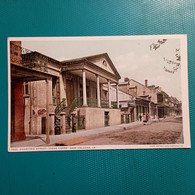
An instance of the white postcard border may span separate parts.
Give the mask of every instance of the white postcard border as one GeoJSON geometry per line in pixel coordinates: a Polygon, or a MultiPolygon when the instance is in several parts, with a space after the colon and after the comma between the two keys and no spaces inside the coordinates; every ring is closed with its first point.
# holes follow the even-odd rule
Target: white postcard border
{"type": "Polygon", "coordinates": [[[9,37],[7,40],[8,64],[8,152],[17,152],[38,151],[54,151],[89,150],[104,150],[127,149],[157,149],[180,148],[191,148],[190,133],[189,110],[189,104],[188,77],[187,54],[187,34],[172,34],[170,35],[143,35],[139,36],[135,35],[127,36],[100,36],[92,37],[88,36],[84,37],[9,37]],[[181,73],[182,101],[182,108],[183,124],[183,128],[184,144],[159,144],[137,145],[96,145],[90,146],[86,145],[80,146],[58,146],[24,147],[11,147],[11,140],[10,136],[11,132],[11,84],[10,55],[10,41],[62,41],[85,40],[122,40],[126,39],[130,40],[137,39],[141,40],[150,39],[170,39],[168,38],[175,39],[180,39],[181,43],[181,56],[182,54],[181,63],[181,73]]]}

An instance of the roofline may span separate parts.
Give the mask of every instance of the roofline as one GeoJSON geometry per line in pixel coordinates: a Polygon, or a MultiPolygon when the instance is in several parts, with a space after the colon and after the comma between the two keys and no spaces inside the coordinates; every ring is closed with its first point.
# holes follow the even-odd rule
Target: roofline
{"type": "MultiPolygon", "coordinates": [[[[119,89],[118,91],[122,92],[123,93],[132,97],[134,97],[134,96],[126,92],[122,91],[119,89]]],[[[111,86],[111,88],[115,89],[117,88],[115,88],[111,86]]]]}
{"type": "Polygon", "coordinates": [[[108,54],[106,53],[100,53],[102,54],[91,55],[93,56],[88,56],[77,58],[70,59],[68,60],[64,60],[60,62],[63,63],[63,64],[67,62],[78,61],[82,61],[87,59],[88,58],[93,58],[103,55],[108,54]]]}
{"type": "MultiPolygon", "coordinates": [[[[131,80],[145,87],[146,87],[145,85],[133,79],[130,79],[130,83],[131,81],[131,80]]],[[[147,87],[147,88],[148,88],[149,87],[147,87]]]]}
{"type": "Polygon", "coordinates": [[[89,61],[91,59],[103,56],[106,57],[106,58],[109,62],[111,66],[111,68],[113,68],[115,76],[116,74],[117,79],[121,79],[121,77],[119,73],[115,67],[108,54],[106,53],[101,53],[103,54],[98,54],[90,56],[86,56],[86,57],[79,58],[68,60],[63,61],[61,62],[63,67],[63,65],[68,65],[76,63],[89,62],[95,65],[97,65],[89,61]]]}
{"type": "MultiPolygon", "coordinates": [[[[30,53],[37,53],[48,58],[50,61],[56,63],[61,66],[62,65],[61,62],[55,59],[48,56],[37,51],[33,51],[30,53]]],[[[28,53],[27,52],[27,54],[28,54],[28,53]]],[[[24,53],[24,55],[25,55],[25,54],[24,53]]]]}

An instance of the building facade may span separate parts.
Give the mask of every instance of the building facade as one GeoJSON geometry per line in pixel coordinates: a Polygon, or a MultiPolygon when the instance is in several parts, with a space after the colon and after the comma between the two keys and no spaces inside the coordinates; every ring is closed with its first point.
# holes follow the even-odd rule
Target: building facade
{"type": "Polygon", "coordinates": [[[124,82],[119,82],[119,88],[120,90],[129,94],[136,98],[136,120],[148,120],[148,118],[153,118],[151,119],[159,118],[163,118],[171,116],[181,115],[182,111],[181,110],[181,102],[178,101],[177,98],[173,97],[169,97],[169,95],[162,90],[159,86],[152,85],[148,86],[148,80],[145,80],[145,84],[144,85],[132,79],[126,78],[125,77],[124,82]]]}
{"type": "Polygon", "coordinates": [[[120,124],[121,120],[120,114],[118,94],[118,88],[116,91],[116,101],[112,103],[110,94],[111,84],[114,83],[118,86],[120,76],[107,53],[76,59],[60,62],[47,56],[35,51],[31,51],[22,47],[22,42],[10,42],[10,56],[11,78],[11,141],[23,140],[27,134],[33,135],[46,134],[49,143],[49,135],[62,134],[81,129],[88,129],[120,124]]]}
{"type": "MultiPolygon", "coordinates": [[[[128,123],[135,122],[136,120],[136,109],[135,98],[131,95],[122,91],[119,90],[118,95],[119,93],[119,106],[121,110],[121,123],[128,123]]],[[[111,88],[111,99],[114,103],[116,100],[116,86],[114,83],[111,88]]]]}
{"type": "Polygon", "coordinates": [[[90,129],[139,121],[148,120],[151,118],[162,118],[168,116],[172,116],[181,115],[182,111],[180,102],[174,97],[170,97],[158,87],[153,86],[148,86],[148,81],[146,80],[144,85],[132,79],[125,78],[123,82],[119,82],[120,76],[113,63],[107,53],[84,57],[76,59],[68,60],[61,62],[35,51],[31,51],[22,47],[21,41],[10,41],[10,47],[11,97],[11,140],[16,141],[25,139],[26,135],[33,135],[46,134],[46,142],[49,143],[49,135],[54,135],[63,134],[76,131],[82,129],[90,129]]]}
{"type": "Polygon", "coordinates": [[[120,76],[107,53],[75,59],[62,62],[62,76],[65,81],[65,85],[67,101],[67,113],[72,119],[72,128],[80,129],[80,125],[85,127],[87,129],[102,127],[112,125],[120,124],[120,116],[119,101],[118,90],[116,90],[116,95],[117,97],[116,102],[112,102],[111,97],[111,84],[114,83],[118,86],[120,76]],[[84,117],[85,124],[80,124],[81,120],[82,122],[84,117]],[[115,107],[113,107],[113,103],[115,103],[115,107]],[[76,125],[76,127],[73,126],[76,125]]]}

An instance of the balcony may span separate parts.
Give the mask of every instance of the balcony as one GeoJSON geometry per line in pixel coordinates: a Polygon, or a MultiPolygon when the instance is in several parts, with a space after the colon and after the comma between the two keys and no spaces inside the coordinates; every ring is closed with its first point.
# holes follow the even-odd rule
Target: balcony
{"type": "MultiPolygon", "coordinates": [[[[69,113],[73,112],[76,107],[82,107],[83,103],[83,98],[79,97],[80,98],[75,98],[70,106],[69,113]]],[[[97,99],[91,98],[87,98],[87,103],[88,107],[97,107],[98,105],[97,99]]],[[[101,100],[101,108],[109,108],[109,101],[107,100],[101,100]]],[[[117,108],[117,102],[111,102],[111,107],[113,108],[117,108]]]]}

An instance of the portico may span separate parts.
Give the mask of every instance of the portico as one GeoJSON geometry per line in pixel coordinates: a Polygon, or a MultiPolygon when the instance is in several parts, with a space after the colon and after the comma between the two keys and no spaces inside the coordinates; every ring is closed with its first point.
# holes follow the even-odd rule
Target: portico
{"type": "MultiPolygon", "coordinates": [[[[110,108],[114,107],[112,105],[110,94],[111,83],[116,84],[117,88],[116,93],[117,100],[115,103],[115,107],[119,109],[118,82],[120,78],[119,74],[114,67],[110,59],[107,54],[101,54],[99,55],[91,56],[62,62],[62,76],[63,74],[67,82],[72,81],[73,96],[78,98],[82,98],[82,106],[84,107],[91,106],[87,104],[89,98],[95,100],[97,107],[105,107],[105,105],[102,105],[101,101],[107,101],[106,107],[110,108]],[[93,60],[96,59],[102,60],[103,67],[98,64],[100,63],[94,63],[93,60]],[[108,61],[106,63],[105,59],[108,61]]],[[[67,97],[69,105],[70,106],[72,98],[71,97],[67,97]]],[[[68,87],[69,83],[66,87],[68,87]]]]}
{"type": "MultiPolygon", "coordinates": [[[[94,115],[98,108],[102,111],[101,117],[104,117],[104,112],[111,113],[114,107],[115,109],[119,108],[119,95],[118,84],[120,77],[119,73],[118,73],[108,55],[107,53],[102,54],[64,61],[62,63],[62,75],[65,81],[65,86],[67,94],[66,95],[70,115],[76,109],[80,111],[80,115],[81,114],[85,115],[85,123],[87,124],[89,119],[87,113],[90,112],[94,115]],[[116,84],[116,102],[111,101],[111,84],[116,84]],[[96,108],[96,110],[92,109],[86,109],[89,108],[96,108]],[[104,110],[109,109],[109,112],[104,110]]],[[[96,116],[96,120],[98,120],[98,116],[96,116]]],[[[94,127],[90,125],[90,128],[94,127]]],[[[120,115],[118,117],[120,120],[120,115]]]]}

